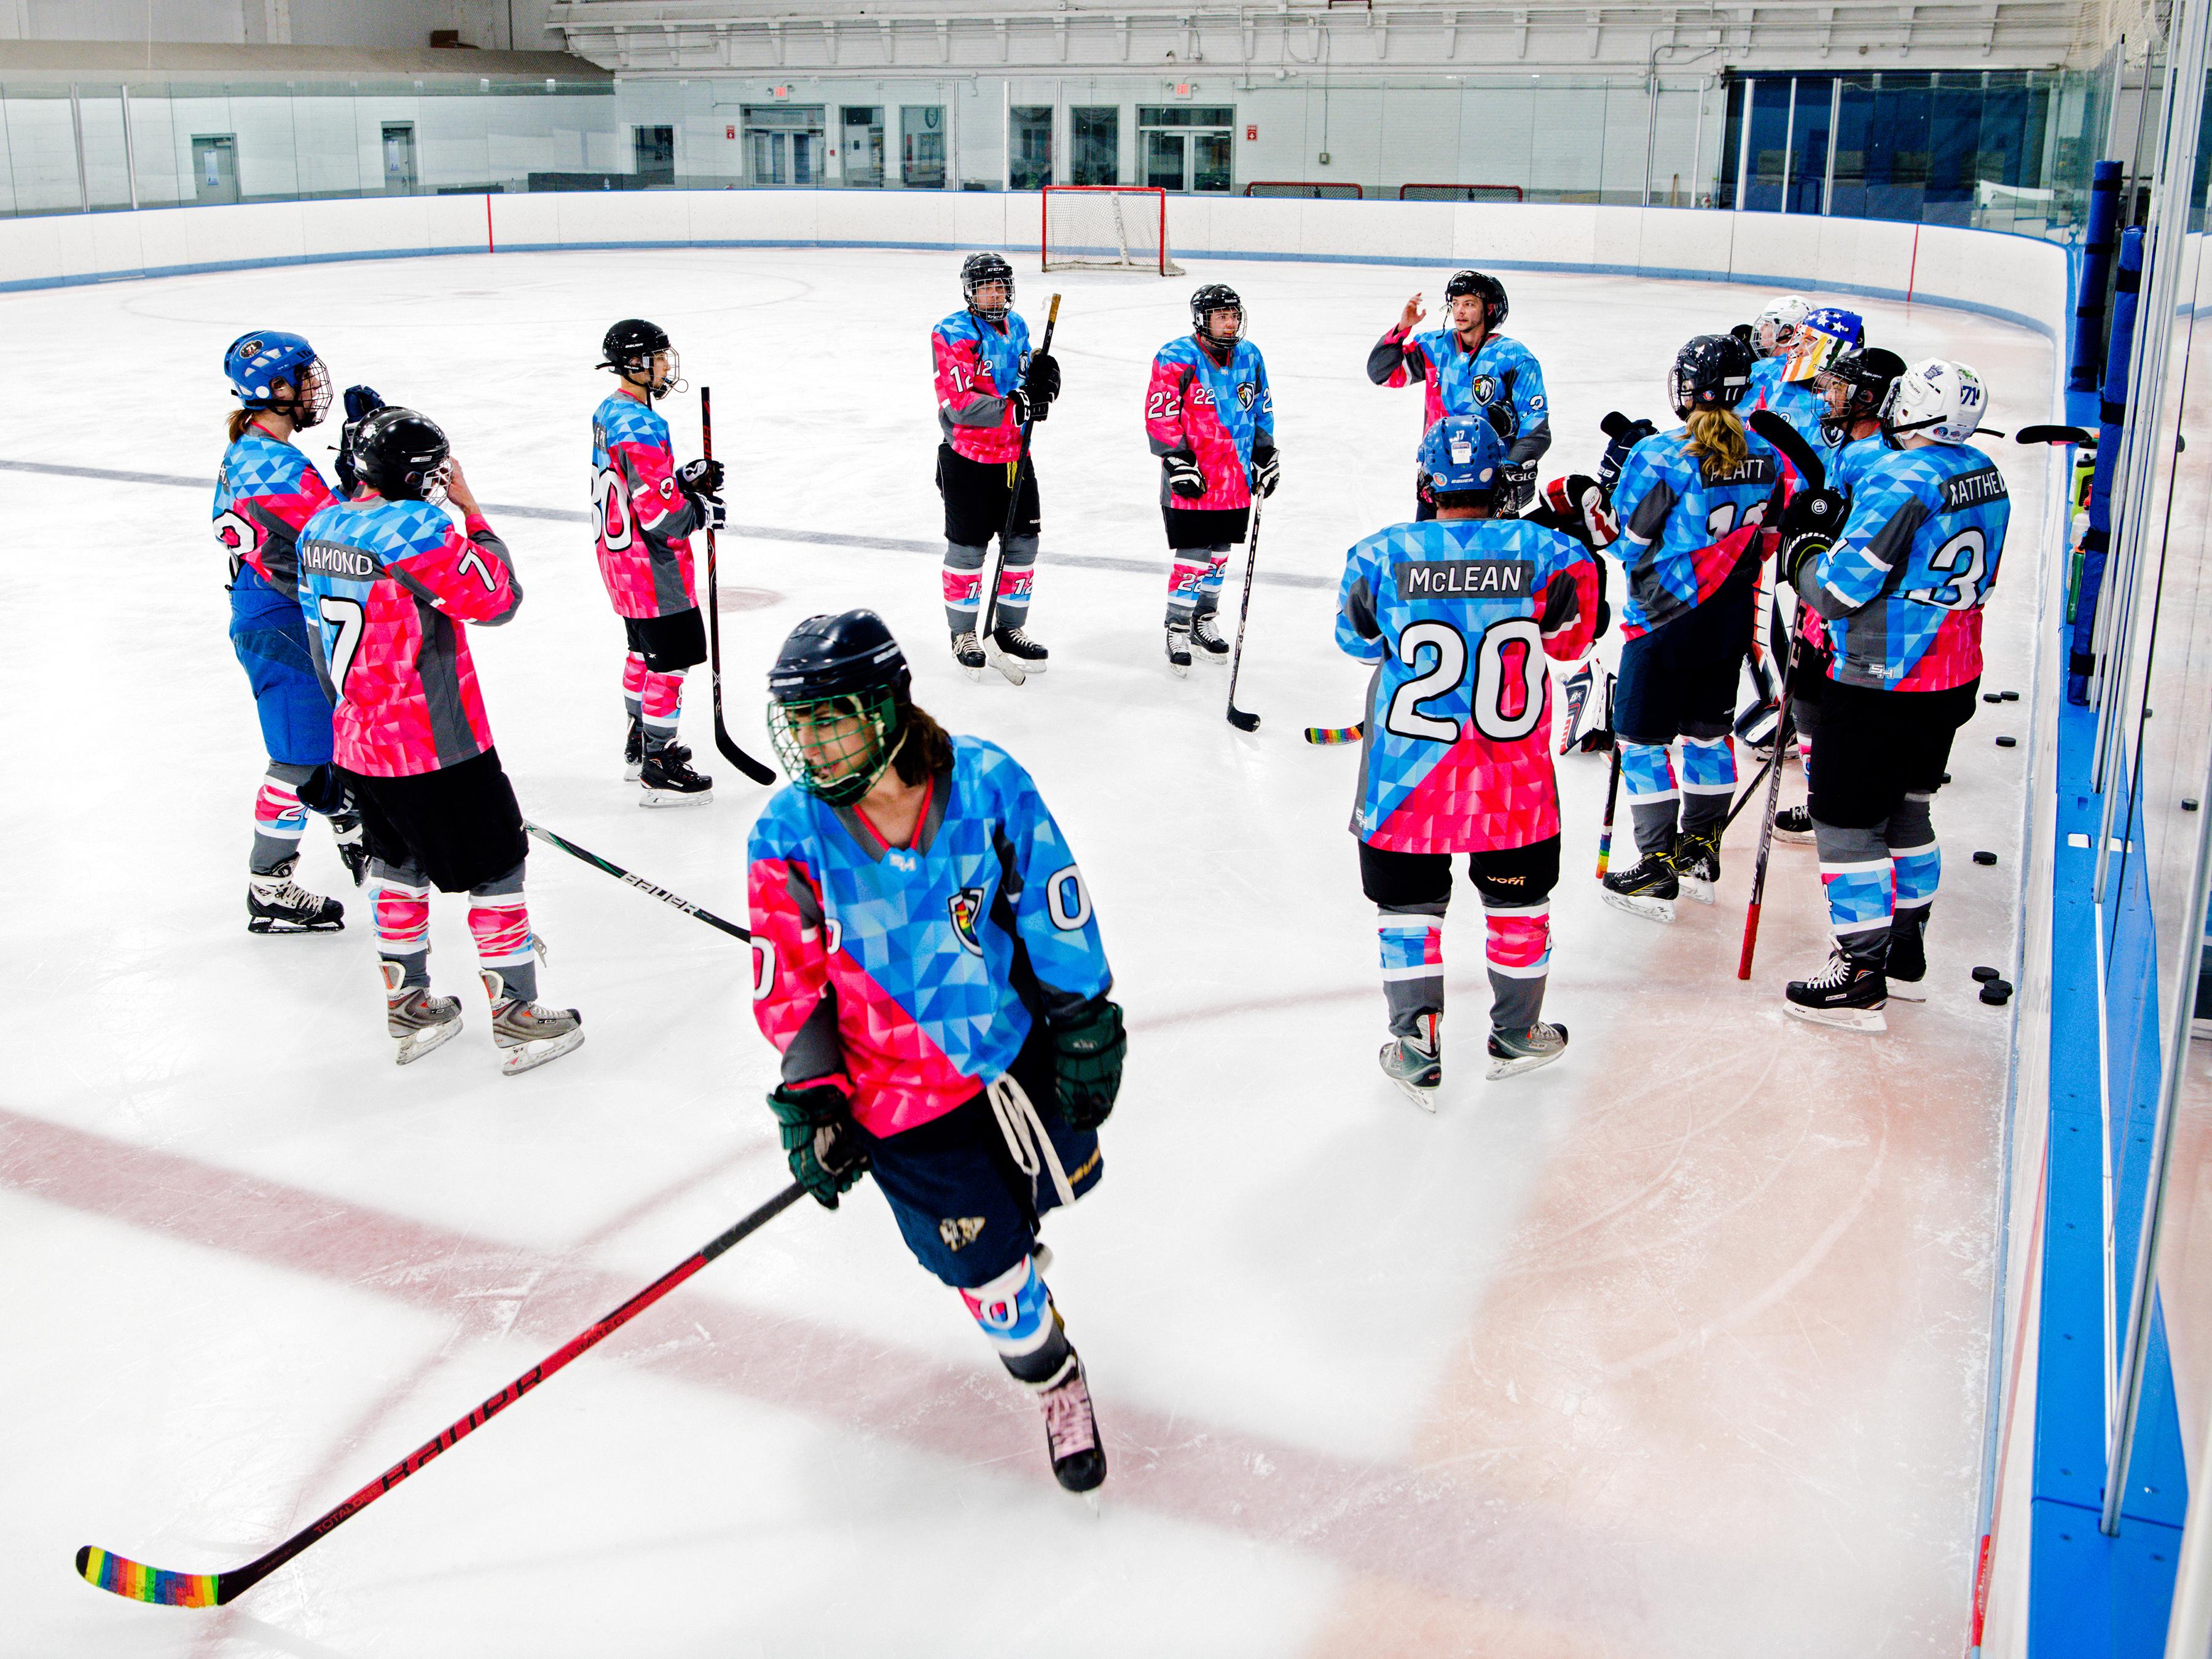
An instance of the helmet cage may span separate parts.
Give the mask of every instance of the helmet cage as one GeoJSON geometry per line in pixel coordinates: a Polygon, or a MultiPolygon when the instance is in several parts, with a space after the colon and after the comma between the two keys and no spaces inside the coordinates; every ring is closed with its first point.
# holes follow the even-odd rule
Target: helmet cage
{"type": "Polygon", "coordinates": [[[1003,322],[1012,311],[1017,289],[1012,264],[1000,255],[975,255],[963,264],[962,273],[962,289],[969,310],[974,314],[994,324],[1003,322]],[[981,289],[994,283],[1003,283],[1005,299],[994,306],[986,304],[978,298],[981,289]]]}
{"type": "Polygon", "coordinates": [[[774,748],[786,773],[796,787],[834,806],[851,805],[866,795],[890,765],[903,738],[900,699],[896,687],[886,685],[861,691],[770,700],[767,720],[774,748]]]}
{"type": "Polygon", "coordinates": [[[317,356],[299,365],[273,370],[260,392],[252,393],[233,387],[244,409],[254,412],[274,412],[287,416],[295,428],[304,429],[319,424],[332,403],[332,381],[325,362],[317,356]]]}

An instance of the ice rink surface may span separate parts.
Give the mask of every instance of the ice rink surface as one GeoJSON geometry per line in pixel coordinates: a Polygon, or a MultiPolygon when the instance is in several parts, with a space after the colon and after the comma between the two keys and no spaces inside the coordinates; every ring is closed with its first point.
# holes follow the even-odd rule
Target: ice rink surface
{"type": "MultiPolygon", "coordinates": [[[[1486,1085],[1480,915],[1462,878],[1451,924],[1443,1109],[1421,1115],[1376,1070],[1384,1011],[1348,821],[1355,752],[1307,747],[1299,729],[1356,719],[1365,674],[1329,638],[1344,548],[1408,514],[1421,393],[1370,386],[1363,359],[1414,287],[1437,301],[1446,270],[1190,261],[1188,280],[1021,272],[1018,305],[1036,328],[1057,286],[1066,393],[1036,443],[1047,526],[1031,625],[1054,660],[1027,688],[967,682],[944,650],[927,328],[960,302],[950,254],[655,250],[358,262],[6,295],[0,325],[45,365],[0,414],[0,478],[10,506],[0,716],[14,786],[0,798],[9,1060],[0,1107],[0,1652],[9,1656],[971,1655],[1938,1656],[1962,1647],[1971,1594],[2008,1013],[1978,1003],[1969,966],[2010,962],[2021,767],[2025,703],[1978,709],[1936,811],[1948,863],[1929,937],[1931,997],[1875,1040],[1784,1019],[1780,986],[1826,954],[1813,849],[1777,848],[1755,981],[1734,979],[1757,814],[1731,832],[1720,902],[1667,929],[1602,907],[1591,877],[1605,763],[1562,761],[1565,852],[1548,1012],[1574,1031],[1563,1063],[1486,1085]],[[229,340],[256,326],[306,332],[332,368],[441,421],[490,508],[528,592],[514,624],[473,635],[496,738],[527,814],[702,905],[742,918],[744,835],[764,796],[712,757],[705,670],[693,675],[684,724],[718,791],[702,811],[641,812],[620,775],[622,647],[583,523],[599,334],[626,313],[661,322],[714,401],[733,526],[722,545],[725,672],[738,740],[763,754],[762,674],[786,630],[810,612],[875,606],[907,644],[921,703],[1028,765],[1083,860],[1133,1036],[1101,1188],[1050,1228],[1054,1292],[1090,1369],[1113,1470],[1097,1516],[1052,1484],[1038,1415],[864,1186],[835,1215],[804,1204],[242,1601],[215,1613],[128,1605],[73,1577],[80,1543],[193,1571],[237,1565],[320,1512],[783,1183],[741,946],[547,848],[530,866],[548,1000],[584,1010],[587,1045],[518,1081],[498,1075],[460,903],[434,904],[434,974],[468,1009],[464,1036],[404,1072],[391,1064],[366,912],[315,823],[300,876],[350,907],[342,935],[249,937],[241,914],[252,798],[264,762],[208,524],[229,340]],[[1285,483],[1267,509],[1240,701],[1265,720],[1249,738],[1224,723],[1220,671],[1170,679],[1159,650],[1166,563],[1139,415],[1151,353],[1187,328],[1188,289],[1219,278],[1243,290],[1274,383],[1285,483]]],[[[1543,360],[1559,436],[1543,471],[1594,469],[1607,410],[1664,417],[1662,375],[1681,340],[1753,315],[1760,289],[1510,272],[1512,332],[1543,360]]],[[[1977,366],[2004,427],[2047,416],[2053,356],[2039,337],[1976,316],[1867,302],[1873,340],[1977,366]]],[[[1989,622],[1990,686],[2026,689],[2046,453],[1993,441],[2015,505],[1989,622]]],[[[696,396],[669,403],[679,455],[696,453],[696,396]]],[[[336,420],[303,441],[327,471],[336,420]]]]}

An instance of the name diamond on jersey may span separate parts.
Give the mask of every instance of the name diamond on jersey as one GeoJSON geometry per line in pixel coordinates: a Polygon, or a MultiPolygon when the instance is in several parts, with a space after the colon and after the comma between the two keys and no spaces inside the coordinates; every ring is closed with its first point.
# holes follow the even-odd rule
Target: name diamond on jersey
{"type": "Polygon", "coordinates": [[[1954,510],[2007,498],[2008,495],[2002,476],[1991,466],[1942,480],[1941,492],[1946,509],[1954,510]]]}
{"type": "Polygon", "coordinates": [[[382,568],[370,555],[356,548],[316,540],[301,543],[297,554],[301,572],[362,580],[374,580],[382,568]]]}
{"type": "Polygon", "coordinates": [[[1392,575],[1399,595],[1406,599],[1468,597],[1524,598],[1532,593],[1535,564],[1527,560],[1473,559],[1469,560],[1405,561],[1393,562],[1392,575]]]}

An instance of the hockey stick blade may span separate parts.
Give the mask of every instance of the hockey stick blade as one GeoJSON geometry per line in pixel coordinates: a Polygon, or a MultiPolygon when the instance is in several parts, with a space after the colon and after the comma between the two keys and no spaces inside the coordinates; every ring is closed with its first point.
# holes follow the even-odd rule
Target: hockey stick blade
{"type": "Polygon", "coordinates": [[[1231,661],[1226,703],[1226,718],[1235,729],[1249,733],[1257,729],[1261,722],[1258,714],[1237,708],[1235,698],[1240,676],[1242,652],[1249,618],[1262,514],[1263,496],[1255,493],[1251,501],[1251,515],[1247,545],[1247,559],[1237,634],[1231,661]]]}
{"type": "Polygon", "coordinates": [[[1304,739],[1309,744],[1323,745],[1344,744],[1360,742],[1364,737],[1364,722],[1358,722],[1349,726],[1339,727],[1310,726],[1304,729],[1304,739]]]}
{"type": "Polygon", "coordinates": [[[1767,408],[1752,413],[1747,422],[1753,430],[1784,455],[1811,489],[1818,490],[1826,487],[1825,465],[1801,434],[1778,413],[1767,408]]]}
{"type": "Polygon", "coordinates": [[[83,1547],[75,1555],[76,1571],[89,1584],[126,1599],[161,1605],[200,1607],[224,1605],[283,1566],[672,1291],[807,1194],[805,1187],[795,1181],[626,1302],[575,1337],[326,1513],[253,1561],[217,1574],[180,1572],[150,1566],[97,1547],[83,1547]]]}
{"type": "Polygon", "coordinates": [[[2069,445],[2090,448],[2096,447],[2098,441],[2096,434],[2077,426],[2050,424],[2034,424],[2021,428],[2014,435],[2014,441],[2021,445],[2069,445]]]}
{"type": "MultiPolygon", "coordinates": [[[[716,746],[722,757],[750,781],[761,786],[772,786],[779,781],[776,772],[736,745],[726,729],[723,711],[720,642],[718,568],[715,532],[711,527],[707,529],[708,599],[707,614],[709,635],[713,726],[716,746]]],[[[712,460],[711,388],[702,386],[702,452],[707,459],[712,460]]]]}
{"type": "Polygon", "coordinates": [[[538,824],[525,820],[526,832],[630,886],[742,941],[750,943],[750,932],[710,912],[538,824]]]}

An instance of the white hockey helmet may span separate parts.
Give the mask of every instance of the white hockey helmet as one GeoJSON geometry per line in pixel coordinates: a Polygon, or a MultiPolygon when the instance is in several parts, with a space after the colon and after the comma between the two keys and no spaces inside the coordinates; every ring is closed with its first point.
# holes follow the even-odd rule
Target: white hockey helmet
{"type": "Polygon", "coordinates": [[[1968,364],[1933,357],[1911,366],[1895,380],[1881,415],[1883,434],[1893,441],[1922,434],[1937,442],[1950,445],[1964,444],[1974,435],[1988,410],[1988,397],[1978,374],[1968,364]]]}
{"type": "Polygon", "coordinates": [[[1753,326],[1753,348],[1762,356],[1778,356],[1792,344],[1798,327],[1813,311],[1809,302],[1800,295],[1778,295],[1754,319],[1753,326]]]}

